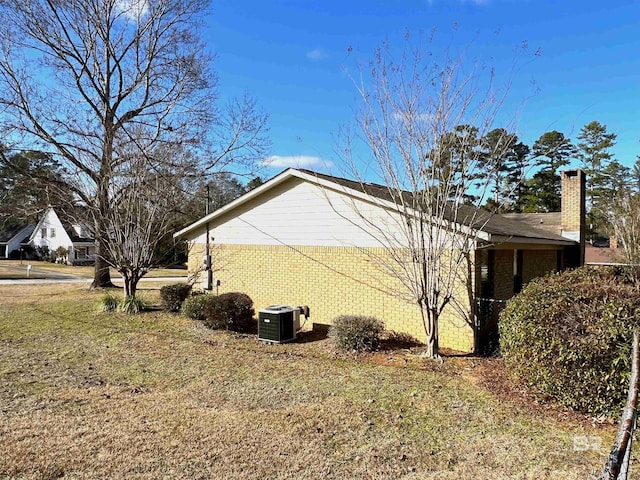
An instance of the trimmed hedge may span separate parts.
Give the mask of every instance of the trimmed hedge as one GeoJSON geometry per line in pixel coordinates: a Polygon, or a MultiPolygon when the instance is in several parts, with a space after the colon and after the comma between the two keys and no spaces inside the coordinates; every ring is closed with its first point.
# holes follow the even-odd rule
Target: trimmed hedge
{"type": "Polygon", "coordinates": [[[172,312],[176,312],[180,311],[182,305],[189,295],[193,286],[185,283],[176,283],[178,284],[167,285],[160,288],[160,295],[162,302],[162,307],[172,312]]]}
{"type": "Polygon", "coordinates": [[[253,302],[249,296],[243,293],[237,292],[229,292],[214,297],[205,304],[204,311],[205,318],[203,323],[208,327],[214,329],[226,329],[238,332],[249,332],[254,330],[257,324],[254,318],[255,312],[253,306],[253,302]]]}
{"type": "Polygon", "coordinates": [[[329,331],[329,337],[337,348],[346,350],[367,351],[372,351],[378,349],[380,342],[380,338],[384,330],[384,323],[375,317],[356,315],[343,315],[334,319],[333,324],[329,331]]]}
{"type": "Polygon", "coordinates": [[[501,315],[499,324],[501,349],[508,372],[530,386],[540,395],[554,398],[566,407],[592,415],[618,416],[626,398],[629,376],[632,330],[640,324],[636,315],[640,314],[640,291],[612,270],[583,267],[579,269],[534,280],[525,287],[521,293],[510,300],[501,315]]]}
{"type": "Polygon", "coordinates": [[[205,315],[207,305],[212,302],[216,302],[217,297],[212,295],[204,294],[197,294],[189,297],[182,303],[181,312],[186,316],[195,320],[205,320],[206,316],[205,315]]]}

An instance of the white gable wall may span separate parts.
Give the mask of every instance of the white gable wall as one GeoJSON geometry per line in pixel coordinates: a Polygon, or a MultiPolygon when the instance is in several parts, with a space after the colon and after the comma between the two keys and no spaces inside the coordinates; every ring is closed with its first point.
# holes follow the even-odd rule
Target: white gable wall
{"type": "Polygon", "coordinates": [[[35,247],[42,247],[47,246],[52,253],[60,247],[62,247],[71,251],[73,249],[72,242],[61,222],[59,218],[53,209],[49,209],[40,221],[31,237],[30,243],[35,247]]]}
{"type": "MultiPolygon", "coordinates": [[[[331,246],[381,247],[380,234],[375,228],[383,228],[389,238],[388,244],[397,244],[403,237],[401,231],[400,216],[386,210],[379,206],[349,197],[337,191],[325,189],[294,177],[266,192],[255,199],[210,222],[210,234],[214,239],[213,244],[331,246]]],[[[205,227],[187,236],[197,243],[205,243],[205,227]]]]}

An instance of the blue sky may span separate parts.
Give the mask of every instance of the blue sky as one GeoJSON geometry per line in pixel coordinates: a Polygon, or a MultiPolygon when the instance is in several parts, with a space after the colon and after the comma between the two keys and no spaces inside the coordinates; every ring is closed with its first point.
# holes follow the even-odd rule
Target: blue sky
{"type": "Polygon", "coordinates": [[[336,152],[336,136],[340,127],[353,121],[357,104],[357,93],[344,68],[352,71],[357,63],[371,60],[375,49],[385,39],[401,48],[406,30],[415,38],[435,28],[437,41],[465,51],[465,59],[493,63],[498,74],[506,74],[512,67],[515,53],[525,41],[528,45],[527,51],[518,62],[513,84],[501,114],[506,119],[516,119],[515,127],[521,138],[530,145],[544,132],[555,129],[563,132],[575,142],[581,127],[592,120],[598,120],[619,137],[613,153],[623,164],[631,166],[640,152],[638,117],[640,110],[640,3],[630,1],[466,0],[322,0],[213,0],[212,15],[207,20],[205,39],[217,56],[215,67],[220,80],[221,98],[236,96],[247,90],[270,116],[273,167],[265,169],[263,176],[268,177],[290,165],[337,173],[341,170],[336,152]]]}

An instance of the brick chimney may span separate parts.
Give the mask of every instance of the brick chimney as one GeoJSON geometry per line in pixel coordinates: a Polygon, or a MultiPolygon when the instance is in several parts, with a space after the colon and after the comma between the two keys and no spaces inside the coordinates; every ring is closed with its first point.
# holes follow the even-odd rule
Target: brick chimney
{"type": "Polygon", "coordinates": [[[585,204],[586,194],[586,181],[584,172],[579,169],[574,170],[566,170],[561,172],[561,184],[562,188],[561,207],[561,220],[562,236],[580,243],[568,260],[569,266],[579,266],[584,265],[586,229],[586,208],[585,204]]]}

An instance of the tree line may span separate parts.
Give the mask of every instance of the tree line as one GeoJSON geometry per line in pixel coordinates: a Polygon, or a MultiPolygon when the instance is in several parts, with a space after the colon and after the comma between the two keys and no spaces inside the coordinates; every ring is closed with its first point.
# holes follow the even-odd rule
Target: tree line
{"type": "Polygon", "coordinates": [[[522,142],[515,133],[510,133],[504,128],[493,129],[480,138],[477,134],[477,128],[467,125],[456,127],[453,132],[446,135],[442,142],[451,154],[462,155],[461,148],[467,149],[464,154],[478,159],[479,167],[475,173],[479,179],[475,186],[490,184],[482,199],[471,188],[467,197],[470,204],[478,202],[488,210],[504,213],[523,213],[556,212],[561,210],[561,198],[560,171],[577,159],[587,178],[586,192],[587,196],[588,226],[592,234],[609,232],[607,213],[623,191],[640,193],[640,159],[631,167],[625,166],[616,159],[610,150],[616,145],[617,134],[608,132],[606,126],[595,120],[583,126],[574,142],[563,133],[556,130],[545,132],[530,146],[522,142]]]}

